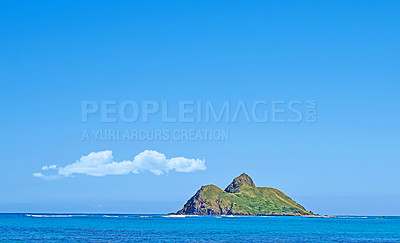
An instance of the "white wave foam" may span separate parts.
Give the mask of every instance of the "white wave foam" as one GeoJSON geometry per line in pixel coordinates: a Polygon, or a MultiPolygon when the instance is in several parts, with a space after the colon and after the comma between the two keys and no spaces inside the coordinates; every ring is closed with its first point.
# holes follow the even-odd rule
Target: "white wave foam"
{"type": "Polygon", "coordinates": [[[336,218],[347,219],[366,219],[369,217],[365,216],[336,216],[336,218]]]}
{"type": "Polygon", "coordinates": [[[184,218],[188,215],[165,215],[161,217],[168,218],[184,218]]]}
{"type": "Polygon", "coordinates": [[[77,217],[84,217],[88,215],[61,215],[55,214],[57,215],[40,214],[25,214],[25,216],[29,217],[46,218],[60,218],[77,217]]]}

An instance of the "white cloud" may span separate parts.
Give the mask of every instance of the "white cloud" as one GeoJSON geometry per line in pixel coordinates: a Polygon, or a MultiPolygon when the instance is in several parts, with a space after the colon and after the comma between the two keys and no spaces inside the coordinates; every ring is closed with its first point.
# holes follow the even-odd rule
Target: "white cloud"
{"type": "Polygon", "coordinates": [[[56,165],[47,165],[49,166],[44,166],[40,169],[45,170],[56,169],[56,165]]]}
{"type": "Polygon", "coordinates": [[[54,175],[45,175],[42,173],[33,173],[33,176],[36,177],[48,180],[51,180],[60,178],[60,176],[58,174],[54,175]]]}
{"type": "Polygon", "coordinates": [[[71,176],[75,174],[83,174],[92,176],[123,175],[131,173],[135,173],[135,174],[146,171],[149,171],[156,175],[160,175],[174,170],[178,172],[193,172],[199,170],[205,170],[206,168],[204,159],[189,159],[182,157],[178,157],[167,159],[165,155],[156,151],[146,150],[136,156],[132,161],[128,160],[117,162],[113,161],[112,151],[106,151],[94,152],[82,157],[74,163],[61,167],[54,165],[43,166],[42,171],[54,170],[58,169],[56,174],[50,175],[46,175],[42,173],[33,173],[33,176],[45,179],[53,179],[71,176]]]}
{"type": "Polygon", "coordinates": [[[35,177],[42,178],[45,176],[41,173],[33,173],[34,178],[35,177]]]}

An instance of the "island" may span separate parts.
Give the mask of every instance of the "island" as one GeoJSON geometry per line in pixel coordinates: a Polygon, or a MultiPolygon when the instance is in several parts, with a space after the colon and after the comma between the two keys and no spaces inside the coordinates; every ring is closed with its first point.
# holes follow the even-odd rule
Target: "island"
{"type": "Polygon", "coordinates": [[[181,210],[172,214],[177,215],[232,215],[255,216],[317,216],[310,211],[308,211],[302,206],[280,191],[276,189],[268,187],[256,187],[251,177],[244,173],[232,181],[225,190],[213,185],[202,186],[193,197],[188,200],[181,210]]]}

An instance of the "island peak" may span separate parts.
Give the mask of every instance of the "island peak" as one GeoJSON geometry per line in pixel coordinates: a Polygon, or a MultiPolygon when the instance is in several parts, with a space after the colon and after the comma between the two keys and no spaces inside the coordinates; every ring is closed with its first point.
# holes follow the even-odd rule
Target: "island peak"
{"type": "Polygon", "coordinates": [[[225,192],[231,193],[235,193],[239,191],[242,186],[256,187],[251,177],[244,173],[242,173],[242,174],[234,179],[228,186],[225,190],[225,192]]]}

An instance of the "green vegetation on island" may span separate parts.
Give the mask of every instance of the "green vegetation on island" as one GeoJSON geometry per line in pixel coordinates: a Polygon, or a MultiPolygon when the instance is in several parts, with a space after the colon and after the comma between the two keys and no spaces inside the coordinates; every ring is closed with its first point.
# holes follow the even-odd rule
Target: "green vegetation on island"
{"type": "Polygon", "coordinates": [[[193,197],[189,199],[182,209],[177,212],[178,215],[233,215],[266,216],[271,215],[294,216],[315,215],[311,212],[308,212],[305,208],[280,191],[276,189],[268,187],[256,187],[252,180],[247,174],[243,173],[239,177],[235,178],[231,184],[224,190],[223,190],[216,186],[212,185],[202,186],[193,197]]]}

